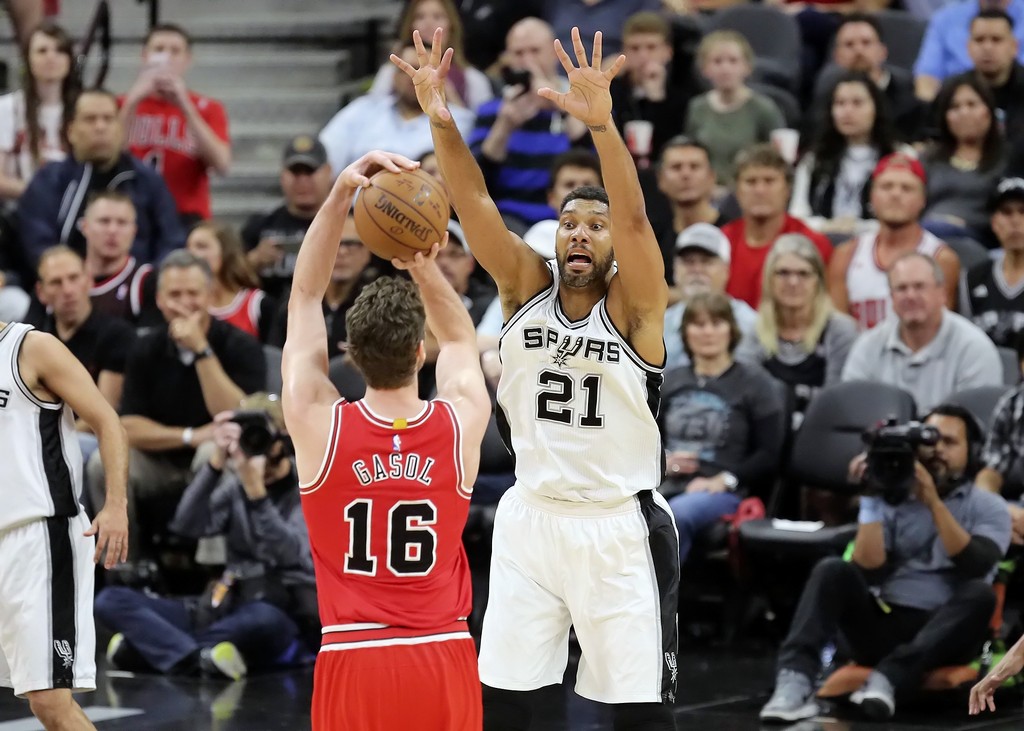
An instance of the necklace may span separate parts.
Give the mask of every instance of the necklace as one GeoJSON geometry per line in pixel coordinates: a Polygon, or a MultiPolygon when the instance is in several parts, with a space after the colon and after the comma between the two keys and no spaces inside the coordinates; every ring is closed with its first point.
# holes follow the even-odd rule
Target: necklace
{"type": "Polygon", "coordinates": [[[950,161],[951,166],[960,171],[975,171],[979,165],[978,161],[969,160],[958,155],[955,154],[951,156],[950,161]]]}

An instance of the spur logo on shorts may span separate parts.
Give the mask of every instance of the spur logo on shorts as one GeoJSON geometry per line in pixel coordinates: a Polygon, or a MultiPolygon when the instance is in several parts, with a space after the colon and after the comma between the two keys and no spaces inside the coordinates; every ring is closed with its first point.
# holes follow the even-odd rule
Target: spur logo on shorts
{"type": "Polygon", "coordinates": [[[54,640],[53,644],[55,652],[59,655],[63,662],[63,667],[68,668],[72,667],[74,662],[74,654],[71,648],[70,643],[66,640],[54,640]]]}
{"type": "MultiPolygon", "coordinates": [[[[674,687],[677,681],[677,660],[675,652],[665,652],[664,657],[666,666],[671,673],[671,677],[670,681],[673,687],[674,687]]],[[[674,697],[669,699],[674,701],[674,697]]]]}

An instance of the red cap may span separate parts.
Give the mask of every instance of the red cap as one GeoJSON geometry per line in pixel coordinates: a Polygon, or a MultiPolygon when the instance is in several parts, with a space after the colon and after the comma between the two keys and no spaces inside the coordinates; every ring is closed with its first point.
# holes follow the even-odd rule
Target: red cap
{"type": "Polygon", "coordinates": [[[920,179],[923,184],[926,184],[926,176],[925,171],[920,161],[916,158],[904,153],[896,152],[883,157],[876,166],[872,174],[872,179],[874,179],[887,170],[891,168],[904,169],[910,172],[920,179]]]}

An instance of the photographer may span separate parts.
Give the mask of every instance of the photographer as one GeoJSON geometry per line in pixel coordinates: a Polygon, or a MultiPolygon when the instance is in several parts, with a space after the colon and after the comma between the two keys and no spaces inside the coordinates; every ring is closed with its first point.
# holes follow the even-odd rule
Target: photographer
{"type": "MultiPolygon", "coordinates": [[[[886,495],[863,496],[851,563],[834,556],[818,562],[802,594],[789,632],[780,649],[775,693],[759,714],[763,721],[791,723],[817,714],[811,680],[820,672],[820,650],[840,632],[854,661],[874,668],[866,683],[849,698],[872,718],[890,718],[895,712],[895,692],[917,689],[925,672],[941,666],[967,662],[977,657],[996,601],[990,584],[998,561],[1010,544],[1010,518],[1002,499],[973,485],[983,433],[971,414],[959,406],[940,404],[927,417],[924,424],[937,430],[934,446],[921,446],[927,430],[904,426],[885,428],[904,435],[906,454],[917,456],[906,460],[905,500],[899,502],[900,470],[880,469],[903,463],[890,452],[879,454],[874,448],[850,462],[850,481],[886,495]]],[[[891,448],[896,438],[883,439],[876,433],[874,443],[891,448]]]]}
{"type": "Polygon", "coordinates": [[[300,640],[319,642],[314,576],[307,531],[301,511],[298,484],[279,401],[259,393],[242,400],[243,411],[219,413],[214,420],[214,453],[186,490],[169,528],[191,538],[225,534],[228,561],[223,574],[201,597],[181,599],[162,598],[123,587],[108,587],[96,597],[96,616],[116,633],[108,648],[107,657],[115,667],[190,674],[199,671],[239,679],[249,670],[287,664],[307,654],[300,640]]]}

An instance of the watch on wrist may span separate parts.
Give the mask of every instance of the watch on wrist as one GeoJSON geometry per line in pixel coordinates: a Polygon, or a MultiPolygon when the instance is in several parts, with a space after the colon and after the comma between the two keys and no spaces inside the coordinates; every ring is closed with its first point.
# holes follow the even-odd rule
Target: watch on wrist
{"type": "Polygon", "coordinates": [[[739,485],[738,478],[731,472],[726,471],[722,473],[723,484],[725,485],[727,491],[732,492],[736,491],[739,485]]]}
{"type": "Polygon", "coordinates": [[[213,356],[214,352],[208,344],[206,347],[199,351],[195,351],[195,359],[196,361],[204,359],[213,356]]]}

